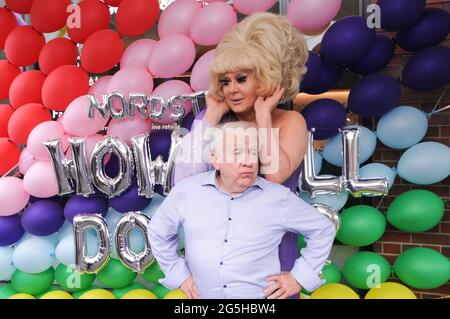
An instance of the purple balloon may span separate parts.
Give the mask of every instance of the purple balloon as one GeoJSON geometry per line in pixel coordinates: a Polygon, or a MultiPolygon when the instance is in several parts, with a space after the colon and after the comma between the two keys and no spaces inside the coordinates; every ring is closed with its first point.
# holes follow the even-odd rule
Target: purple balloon
{"type": "Polygon", "coordinates": [[[361,116],[370,117],[380,116],[395,107],[399,103],[401,94],[401,86],[400,82],[389,76],[378,74],[374,74],[365,77],[352,88],[349,95],[348,106],[351,111],[361,116]]]}
{"type": "Polygon", "coordinates": [[[311,51],[310,50],[308,59],[306,64],[307,70],[307,72],[303,78],[301,82],[300,89],[302,91],[308,90],[310,88],[319,80],[321,73],[321,69],[322,63],[319,55],[311,51]]]}
{"type": "Polygon", "coordinates": [[[97,194],[93,194],[92,196],[86,197],[80,195],[76,195],[69,199],[66,204],[64,208],[64,215],[67,221],[72,223],[75,216],[79,214],[100,214],[104,217],[107,213],[108,207],[108,203],[105,197],[97,194]]]}
{"type": "Polygon", "coordinates": [[[0,216],[0,246],[8,246],[13,244],[20,240],[24,234],[24,230],[21,224],[21,216],[18,214],[8,216],[0,216]]]}
{"type": "Polygon", "coordinates": [[[353,64],[349,67],[351,71],[357,74],[363,75],[367,75],[378,72],[382,69],[388,64],[392,57],[394,53],[395,47],[395,43],[393,40],[386,37],[382,35],[377,35],[374,45],[369,52],[364,58],[357,62],[353,64]]]}
{"type": "Polygon", "coordinates": [[[190,130],[192,125],[195,118],[193,111],[191,111],[185,116],[181,124],[181,127],[186,128],[188,130],[190,130]]]}
{"type": "Polygon", "coordinates": [[[414,90],[424,91],[437,89],[446,85],[450,82],[450,48],[439,46],[437,47],[432,47],[421,50],[412,57],[404,67],[402,79],[404,85],[414,90]]]}
{"type": "Polygon", "coordinates": [[[339,81],[341,77],[343,71],[342,66],[326,60],[321,63],[320,74],[319,79],[310,87],[303,90],[304,93],[313,94],[321,94],[326,92],[333,88],[339,81]]]}
{"type": "Polygon", "coordinates": [[[171,143],[171,130],[153,130],[150,135],[149,142],[152,160],[154,160],[159,156],[157,155],[161,155],[166,162],[168,159],[171,143]]]}
{"type": "Polygon", "coordinates": [[[58,203],[54,201],[50,200],[42,200],[34,203],[26,208],[23,213],[21,222],[24,229],[29,233],[33,235],[40,236],[47,236],[52,234],[58,231],[64,222],[64,214],[63,207],[58,203]]]}
{"type": "Polygon", "coordinates": [[[399,46],[408,51],[418,51],[424,48],[437,45],[446,39],[447,35],[450,31],[450,15],[446,10],[435,8],[425,9],[424,13],[420,20],[409,29],[398,31],[396,36],[399,46]]]}
{"type": "Polygon", "coordinates": [[[105,174],[112,178],[116,177],[119,173],[120,167],[120,162],[118,157],[113,153],[111,153],[111,155],[110,159],[106,165],[105,166],[105,174]]]}
{"type": "Polygon", "coordinates": [[[381,27],[387,30],[391,31],[404,29],[409,27],[416,23],[422,15],[425,8],[426,0],[378,0],[378,6],[380,7],[381,15],[381,27]]]}
{"type": "MultiPolygon", "coordinates": [[[[63,200],[63,197],[56,195],[45,199],[48,200],[50,200],[59,203],[63,200]]],[[[43,200],[43,198],[33,197],[35,196],[30,196],[29,203],[32,204],[39,201],[43,200]]]]}
{"type": "Polygon", "coordinates": [[[138,196],[138,187],[136,183],[133,183],[127,190],[120,195],[116,197],[109,199],[109,205],[113,208],[119,212],[125,213],[132,211],[140,211],[147,207],[151,203],[151,198],[147,198],[143,196],[138,196]]]}
{"type": "Polygon", "coordinates": [[[335,135],[339,132],[339,128],[342,128],[346,123],[346,108],[340,103],[331,99],[319,99],[309,104],[301,111],[306,121],[308,130],[315,129],[314,134],[314,138],[320,140],[329,138],[335,135]]]}
{"type": "Polygon", "coordinates": [[[320,53],[324,58],[340,64],[350,65],[360,60],[365,56],[366,56],[375,43],[376,34],[375,29],[368,28],[366,21],[364,18],[357,16],[350,16],[339,20],[328,29],[324,35],[321,45],[320,53]]]}

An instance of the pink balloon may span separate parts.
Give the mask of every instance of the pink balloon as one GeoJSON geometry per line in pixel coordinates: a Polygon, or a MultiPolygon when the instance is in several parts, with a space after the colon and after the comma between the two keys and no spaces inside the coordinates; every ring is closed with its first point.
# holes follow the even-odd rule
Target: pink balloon
{"type": "Polygon", "coordinates": [[[136,136],[141,134],[150,133],[151,129],[151,121],[147,119],[147,120],[143,119],[138,116],[133,117],[135,118],[119,119],[112,119],[108,127],[107,136],[113,136],[121,138],[125,142],[129,145],[131,145],[131,137],[136,136]]]}
{"type": "Polygon", "coordinates": [[[276,2],[278,2],[278,0],[257,0],[259,1],[251,0],[234,0],[233,5],[237,12],[247,15],[250,15],[257,12],[263,12],[268,10],[273,7],[276,2]]]}
{"type": "MultiPolygon", "coordinates": [[[[87,160],[89,160],[92,158],[92,154],[95,146],[98,142],[102,141],[105,137],[104,135],[96,134],[93,135],[85,137],[86,143],[86,148],[87,160]]],[[[69,149],[65,155],[68,160],[72,159],[72,155],[70,149],[69,149]]],[[[107,154],[104,158],[105,160],[105,165],[109,160],[111,155],[107,154]]]]}
{"type": "MultiPolygon", "coordinates": [[[[179,80],[172,80],[165,82],[158,86],[151,95],[160,96],[167,100],[170,96],[184,94],[188,94],[193,92],[190,86],[184,82],[179,80]]],[[[158,120],[153,120],[153,122],[163,124],[170,124],[176,122],[170,118],[171,111],[164,115],[162,119],[158,120]]],[[[180,103],[183,107],[185,111],[185,114],[187,114],[191,111],[192,107],[192,101],[185,101],[180,103]]]]}
{"type": "Polygon", "coordinates": [[[195,46],[191,39],[184,35],[178,34],[174,34],[165,37],[158,42],[155,47],[151,57],[150,58],[148,68],[153,75],[165,78],[170,78],[175,77],[187,71],[192,65],[195,59],[196,51],[195,46]]]}
{"type": "Polygon", "coordinates": [[[89,119],[89,99],[87,95],[85,95],[77,98],[71,102],[64,113],[64,117],[61,122],[64,130],[73,135],[78,136],[88,136],[96,133],[102,129],[106,124],[109,118],[104,118],[100,115],[98,111],[94,111],[94,117],[89,119]]]}
{"type": "Polygon", "coordinates": [[[35,197],[44,198],[52,197],[58,193],[58,189],[56,177],[52,166],[50,162],[46,161],[38,161],[29,168],[24,177],[23,182],[25,191],[31,195],[35,197]]]}
{"type": "Polygon", "coordinates": [[[287,16],[296,28],[304,32],[311,32],[319,30],[327,26],[335,17],[339,11],[341,6],[341,0],[291,0],[288,5],[287,16]]]}
{"type": "Polygon", "coordinates": [[[208,46],[218,44],[226,33],[230,31],[237,22],[237,13],[231,6],[226,3],[220,2],[214,2],[202,8],[196,17],[196,19],[192,25],[190,33],[191,37],[196,44],[208,46]]]}
{"type": "Polygon", "coordinates": [[[156,45],[157,41],[150,39],[142,39],[134,42],[129,45],[124,52],[121,59],[120,64],[121,69],[133,67],[141,68],[146,69],[151,55],[153,51],[154,46],[156,45]]]}
{"type": "MultiPolygon", "coordinates": [[[[60,123],[56,121],[46,121],[39,124],[33,129],[28,137],[27,146],[29,153],[39,160],[49,160],[48,154],[45,147],[42,143],[48,140],[53,139],[62,139],[63,150],[66,150],[68,146],[67,139],[67,134],[60,123]]],[[[80,126],[82,125],[80,122],[80,126]]]]}
{"type": "Polygon", "coordinates": [[[169,35],[174,34],[183,34],[190,37],[190,29],[192,24],[201,8],[201,4],[195,0],[185,0],[183,1],[176,1],[171,3],[161,14],[158,24],[158,34],[161,39],[169,35]]]}
{"type": "Polygon", "coordinates": [[[117,92],[122,93],[128,102],[130,92],[131,93],[142,93],[148,95],[150,95],[153,90],[153,77],[146,69],[140,68],[131,67],[122,69],[116,73],[114,75],[110,81],[107,88],[108,93],[117,92]]]}
{"type": "Polygon", "coordinates": [[[193,90],[195,91],[208,90],[210,83],[210,68],[214,59],[215,50],[214,49],[207,52],[198,59],[192,70],[190,80],[190,84],[193,90]]]}
{"type": "Polygon", "coordinates": [[[15,214],[21,211],[27,204],[29,200],[30,195],[25,191],[22,180],[16,177],[4,177],[0,179],[0,216],[10,216],[15,214]]]}
{"type": "Polygon", "coordinates": [[[98,101],[102,101],[102,94],[106,94],[108,93],[107,88],[112,76],[104,76],[100,78],[89,88],[88,94],[90,95],[94,95],[97,99],[98,101]]]}
{"type": "Polygon", "coordinates": [[[29,153],[27,148],[24,148],[21,153],[20,155],[19,162],[19,172],[23,174],[25,174],[29,167],[30,167],[39,160],[36,159],[36,158],[29,153]]]}

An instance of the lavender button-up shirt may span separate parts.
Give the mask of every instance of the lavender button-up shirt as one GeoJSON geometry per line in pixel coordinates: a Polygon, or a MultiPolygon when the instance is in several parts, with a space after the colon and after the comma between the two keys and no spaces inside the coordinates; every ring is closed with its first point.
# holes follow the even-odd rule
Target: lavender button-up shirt
{"type": "Polygon", "coordinates": [[[216,181],[216,171],[211,171],[186,178],[178,182],[156,212],[149,225],[149,236],[153,252],[166,277],[159,282],[170,289],[176,289],[192,274],[200,293],[200,298],[264,298],[263,289],[273,283],[266,281],[267,276],[280,273],[280,262],[278,256],[278,248],[283,235],[288,231],[302,234],[307,242],[307,247],[302,249],[301,256],[295,262],[291,272],[301,286],[310,291],[325,283],[320,277],[321,270],[330,252],[335,235],[334,225],[314,208],[295,195],[287,188],[258,177],[255,184],[242,193],[232,196],[222,191],[216,181]],[[185,237],[185,257],[178,255],[178,229],[181,225],[184,229],[185,237]]]}

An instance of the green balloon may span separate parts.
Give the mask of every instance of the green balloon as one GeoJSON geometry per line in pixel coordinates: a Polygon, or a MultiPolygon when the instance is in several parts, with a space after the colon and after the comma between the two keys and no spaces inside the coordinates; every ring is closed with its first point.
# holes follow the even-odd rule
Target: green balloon
{"type": "Polygon", "coordinates": [[[347,245],[358,247],[367,246],[377,241],[384,233],[386,226],[386,221],[384,215],[376,208],[366,205],[357,205],[344,210],[341,216],[341,225],[336,237],[341,242],[347,245]]]}
{"type": "Polygon", "coordinates": [[[119,299],[128,292],[132,290],[139,289],[147,289],[145,286],[139,283],[132,283],[131,285],[124,288],[116,289],[112,291],[113,295],[117,298],[119,299]]]}
{"type": "Polygon", "coordinates": [[[151,290],[158,298],[163,299],[171,290],[162,285],[156,284],[152,290],[151,290]]]}
{"type": "Polygon", "coordinates": [[[7,299],[11,296],[18,293],[16,290],[14,290],[11,284],[5,284],[7,285],[0,286],[0,299],[7,299]]]}
{"type": "Polygon", "coordinates": [[[13,275],[11,281],[12,286],[17,292],[21,293],[25,293],[33,295],[39,294],[49,289],[51,285],[54,280],[54,270],[51,266],[50,268],[43,272],[35,274],[31,274],[16,270],[13,275]]]}
{"type": "Polygon", "coordinates": [[[401,230],[408,232],[421,232],[429,230],[438,224],[444,215],[444,201],[439,196],[432,192],[427,190],[412,190],[404,193],[394,199],[387,211],[387,219],[390,224],[401,230]]]}
{"type": "Polygon", "coordinates": [[[99,289],[103,289],[100,287],[96,286],[92,286],[87,289],[79,291],[73,293],[72,296],[75,299],[79,299],[80,296],[84,294],[84,293],[90,291],[90,290],[99,289]]]}
{"type": "Polygon", "coordinates": [[[433,289],[441,286],[448,282],[450,278],[450,263],[447,258],[435,250],[428,248],[412,248],[405,251],[398,256],[394,264],[394,271],[398,278],[406,284],[414,288],[421,289],[433,289]]]}
{"type": "Polygon", "coordinates": [[[125,266],[118,260],[114,259],[110,259],[108,263],[97,275],[97,279],[107,287],[117,289],[122,288],[129,286],[136,278],[137,274],[125,266]]]}
{"type": "Polygon", "coordinates": [[[297,240],[299,252],[301,251],[301,249],[305,248],[307,244],[306,243],[304,239],[304,236],[303,236],[299,234],[298,236],[297,234],[297,240]]]}
{"type": "Polygon", "coordinates": [[[85,290],[91,286],[95,279],[95,274],[82,274],[77,271],[72,267],[68,267],[63,264],[59,264],[55,271],[55,277],[57,282],[62,289],[75,292],[85,290]]]}
{"type": "Polygon", "coordinates": [[[145,271],[142,276],[148,281],[152,283],[159,284],[159,279],[161,279],[165,277],[164,273],[162,271],[156,261],[154,261],[145,271]]]}
{"type": "Polygon", "coordinates": [[[373,252],[359,252],[348,258],[344,266],[343,273],[345,280],[354,287],[361,289],[370,289],[375,287],[389,278],[391,274],[391,267],[388,261],[383,257],[373,252]]]}
{"type": "Polygon", "coordinates": [[[322,275],[327,284],[330,283],[340,283],[342,278],[341,272],[339,268],[333,263],[329,263],[324,266],[322,270],[322,275]]]}

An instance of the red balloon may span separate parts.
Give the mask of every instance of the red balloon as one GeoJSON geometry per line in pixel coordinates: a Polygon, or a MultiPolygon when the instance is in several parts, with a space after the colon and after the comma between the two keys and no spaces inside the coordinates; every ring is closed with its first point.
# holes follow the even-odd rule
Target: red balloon
{"type": "Polygon", "coordinates": [[[64,111],[71,102],[76,98],[82,95],[86,95],[89,88],[89,77],[85,71],[75,66],[70,65],[66,65],[58,68],[51,72],[47,77],[42,88],[42,97],[44,104],[48,109],[58,111],[64,111]]]}
{"type": "Polygon", "coordinates": [[[15,12],[25,14],[30,13],[31,7],[34,0],[5,0],[6,4],[10,10],[15,12]]]}
{"type": "Polygon", "coordinates": [[[18,146],[13,142],[7,138],[3,137],[4,138],[0,138],[0,176],[4,175],[12,169],[18,163],[20,155],[20,150],[18,146]]]}
{"type": "Polygon", "coordinates": [[[122,0],[119,6],[116,18],[116,24],[118,32],[124,35],[131,36],[136,36],[144,34],[147,31],[156,23],[160,12],[159,8],[159,4],[157,0],[122,0]]]}
{"type": "Polygon", "coordinates": [[[69,16],[69,12],[67,12],[67,7],[71,4],[71,0],[34,0],[31,9],[31,23],[34,28],[38,31],[44,33],[48,33],[57,31],[63,27],[66,23],[67,17],[69,16]]]}
{"type": "Polygon", "coordinates": [[[124,50],[124,43],[117,32],[107,29],[96,32],[89,37],[84,44],[81,56],[81,65],[87,72],[94,73],[103,73],[111,69],[119,62],[124,50]]]}
{"type": "Polygon", "coordinates": [[[4,48],[5,41],[8,35],[17,25],[17,21],[14,15],[11,11],[6,8],[4,8],[0,7],[0,49],[4,48]]]}
{"type": "Polygon", "coordinates": [[[38,62],[39,52],[45,44],[45,37],[40,33],[39,33],[30,26],[20,26],[11,31],[5,41],[5,54],[8,60],[13,64],[17,66],[28,66],[38,62]]]}
{"type": "Polygon", "coordinates": [[[14,66],[6,60],[0,60],[0,75],[1,73],[0,80],[0,100],[8,99],[9,91],[11,84],[16,77],[21,73],[20,69],[18,67],[14,66]]]}
{"type": "Polygon", "coordinates": [[[35,103],[31,103],[23,106],[15,111],[11,117],[8,124],[8,132],[10,139],[14,142],[18,144],[26,144],[29,135],[33,128],[39,124],[43,122],[51,120],[51,115],[48,109],[41,104],[35,103]]]}
{"type": "Polygon", "coordinates": [[[114,7],[118,7],[120,4],[122,0],[104,0],[105,3],[109,5],[114,7]]]}
{"type": "Polygon", "coordinates": [[[47,75],[57,68],[64,65],[76,65],[77,59],[77,53],[78,53],[76,45],[68,39],[64,38],[55,38],[49,42],[44,46],[40,52],[39,57],[39,65],[42,72],[47,75]]]}
{"type": "Polygon", "coordinates": [[[30,70],[22,73],[14,79],[11,85],[9,92],[9,99],[12,106],[17,109],[26,104],[31,103],[42,103],[42,97],[41,95],[42,87],[46,77],[43,73],[37,70],[30,70]]]}
{"type": "Polygon", "coordinates": [[[76,42],[80,43],[84,43],[89,36],[97,31],[104,29],[108,29],[110,22],[110,14],[108,6],[101,2],[97,0],[86,0],[79,3],[80,21],[79,25],[74,25],[74,27],[68,22],[68,34],[71,39],[76,42]]]}
{"type": "Polygon", "coordinates": [[[8,132],[8,123],[11,116],[14,112],[14,108],[7,104],[0,104],[0,137],[9,137],[8,132]]]}

